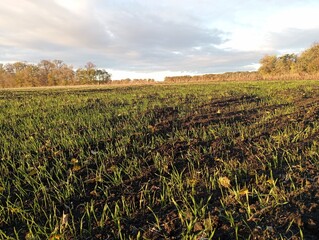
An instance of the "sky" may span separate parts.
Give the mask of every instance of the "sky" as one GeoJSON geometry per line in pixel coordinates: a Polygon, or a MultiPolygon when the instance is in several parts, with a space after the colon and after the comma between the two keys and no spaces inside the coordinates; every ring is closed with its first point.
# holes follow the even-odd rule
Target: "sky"
{"type": "Polygon", "coordinates": [[[319,41],[319,0],[175,0],[1,0],[0,7],[0,63],[7,63],[22,61],[37,63],[44,59],[49,60],[59,59],[76,68],[84,67],[87,62],[92,62],[99,68],[105,69],[112,74],[112,79],[137,78],[152,78],[156,80],[163,80],[165,76],[189,75],[235,71],[252,71],[258,69],[259,60],[267,54],[299,53],[319,41]]]}

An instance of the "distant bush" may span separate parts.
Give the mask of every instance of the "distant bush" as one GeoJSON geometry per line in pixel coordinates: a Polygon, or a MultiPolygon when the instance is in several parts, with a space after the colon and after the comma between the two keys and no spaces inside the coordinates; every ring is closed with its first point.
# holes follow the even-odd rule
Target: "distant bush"
{"type": "Polygon", "coordinates": [[[186,75],[188,76],[182,76],[166,77],[164,81],[169,83],[188,82],[195,82],[216,81],[230,81],[251,80],[261,80],[262,76],[258,72],[254,71],[255,72],[250,72],[246,71],[248,72],[229,72],[221,74],[212,74],[198,75],[192,76],[186,75]]]}

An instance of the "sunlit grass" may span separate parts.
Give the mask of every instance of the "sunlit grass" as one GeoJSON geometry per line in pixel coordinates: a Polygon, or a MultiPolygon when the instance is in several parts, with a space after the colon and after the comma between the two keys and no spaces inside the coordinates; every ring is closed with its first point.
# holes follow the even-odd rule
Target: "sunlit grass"
{"type": "Polygon", "coordinates": [[[285,208],[297,203],[302,198],[312,199],[308,195],[317,184],[313,178],[318,172],[318,138],[319,84],[314,81],[286,82],[218,83],[207,84],[88,88],[80,88],[6,90],[0,92],[0,239],[162,239],[175,237],[185,239],[204,239],[219,238],[244,239],[254,236],[273,238],[303,237],[306,223],[301,223],[297,215],[289,218],[277,226],[271,224],[271,216],[290,210],[285,208]]]}

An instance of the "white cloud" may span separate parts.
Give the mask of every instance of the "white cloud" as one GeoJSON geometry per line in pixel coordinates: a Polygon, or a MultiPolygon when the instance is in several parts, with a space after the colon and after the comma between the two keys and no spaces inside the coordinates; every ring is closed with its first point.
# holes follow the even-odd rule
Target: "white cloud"
{"type": "Polygon", "coordinates": [[[304,6],[296,8],[290,8],[284,9],[276,14],[272,15],[268,20],[265,27],[267,31],[279,32],[289,28],[304,29],[310,29],[319,27],[319,17],[318,13],[319,7],[319,3],[316,7],[312,6],[304,6]]]}
{"type": "MultiPolygon", "coordinates": [[[[293,45],[290,41],[295,43],[295,39],[301,39],[297,32],[293,36],[291,29],[310,30],[319,29],[319,15],[317,14],[319,10],[319,2],[311,1],[301,1],[296,0],[288,2],[284,1],[246,1],[234,11],[234,21],[226,23],[226,28],[229,33],[229,41],[221,45],[222,48],[246,51],[252,51],[281,52],[282,49],[278,49],[278,44],[273,45],[273,39],[274,35],[283,36],[290,34],[291,39],[287,42],[288,38],[282,39],[282,44],[293,45]]],[[[299,42],[302,48],[308,47],[313,41],[313,34],[309,35],[305,34],[302,38],[299,42]]],[[[293,51],[300,51],[300,46],[297,48],[289,48],[293,51]]]]}
{"type": "Polygon", "coordinates": [[[95,4],[94,1],[96,0],[55,0],[55,1],[57,4],[71,12],[80,13],[78,14],[88,12],[88,8],[89,10],[95,4]]]}
{"type": "Polygon", "coordinates": [[[0,44],[4,45],[24,48],[37,49],[40,43],[40,48],[48,45],[50,50],[51,46],[62,47],[90,47],[90,43],[93,46],[105,45],[107,41],[106,34],[99,25],[98,21],[91,17],[89,13],[81,14],[69,11],[69,10],[57,4],[53,1],[44,1],[36,0],[32,1],[4,0],[5,8],[0,10],[0,14],[5,20],[0,22],[1,35],[0,44]]]}

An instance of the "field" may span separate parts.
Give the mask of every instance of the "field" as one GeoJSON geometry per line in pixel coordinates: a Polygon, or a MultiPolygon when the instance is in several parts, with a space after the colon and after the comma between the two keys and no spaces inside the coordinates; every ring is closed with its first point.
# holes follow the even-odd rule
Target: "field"
{"type": "Polygon", "coordinates": [[[288,81],[284,82],[256,82],[167,85],[79,88],[0,90],[0,239],[213,239],[317,239],[319,232],[319,81],[288,81]]]}

